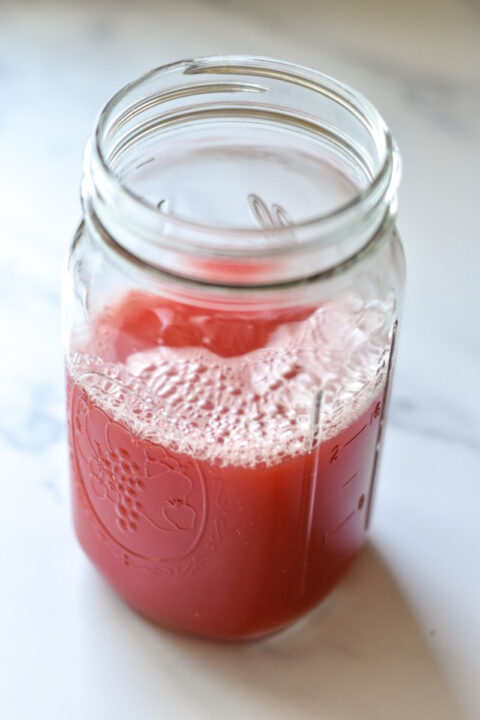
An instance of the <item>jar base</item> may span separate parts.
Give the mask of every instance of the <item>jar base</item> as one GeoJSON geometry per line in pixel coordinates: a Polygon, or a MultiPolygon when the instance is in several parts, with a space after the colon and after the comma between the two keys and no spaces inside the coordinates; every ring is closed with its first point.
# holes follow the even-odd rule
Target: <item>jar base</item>
{"type": "Polygon", "coordinates": [[[192,622],[188,620],[182,623],[162,618],[159,613],[150,610],[144,607],[138,597],[133,598],[131,588],[117,581],[88,550],[78,533],[76,532],[79,543],[87,557],[103,580],[115,593],[128,608],[160,630],[178,635],[196,638],[209,641],[227,643],[238,643],[259,642],[282,632],[303,620],[323,602],[344,577],[360,552],[361,547],[351,556],[342,562],[334,576],[328,584],[323,584],[320,592],[300,607],[298,605],[292,612],[285,612],[282,618],[276,617],[273,621],[264,620],[246,625],[239,617],[238,629],[234,629],[231,622],[229,629],[222,630],[213,628],[210,622],[203,630],[199,626],[198,618],[192,622]]]}

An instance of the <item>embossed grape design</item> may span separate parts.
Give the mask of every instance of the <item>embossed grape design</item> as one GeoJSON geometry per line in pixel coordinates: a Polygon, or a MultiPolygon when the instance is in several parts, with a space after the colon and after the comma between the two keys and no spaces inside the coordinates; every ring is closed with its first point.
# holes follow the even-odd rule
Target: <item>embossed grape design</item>
{"type": "Polygon", "coordinates": [[[124,531],[134,532],[138,530],[139,513],[143,507],[142,503],[138,500],[139,491],[145,490],[145,483],[138,476],[141,471],[139,464],[131,458],[129,452],[125,448],[109,449],[106,453],[98,446],[96,461],[100,472],[97,476],[98,483],[104,486],[108,498],[114,503],[118,528],[124,531]]]}
{"type": "Polygon", "coordinates": [[[133,553],[139,558],[158,561],[171,561],[183,558],[192,553],[199,543],[205,528],[207,513],[206,491],[200,467],[193,459],[178,456],[161,446],[136,437],[121,423],[114,420],[102,409],[93,403],[83,389],[74,388],[72,407],[72,459],[93,516],[108,535],[111,541],[118,543],[124,552],[133,553]]]}

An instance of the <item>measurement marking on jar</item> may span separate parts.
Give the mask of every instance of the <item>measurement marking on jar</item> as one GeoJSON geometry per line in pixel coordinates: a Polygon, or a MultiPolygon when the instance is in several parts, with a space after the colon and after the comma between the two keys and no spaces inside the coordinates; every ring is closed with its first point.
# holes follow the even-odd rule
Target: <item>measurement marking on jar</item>
{"type": "Polygon", "coordinates": [[[373,411],[371,412],[369,425],[372,425],[374,420],[378,418],[380,415],[382,406],[381,402],[377,402],[377,403],[373,411]]]}
{"type": "Polygon", "coordinates": [[[331,455],[329,461],[330,464],[332,464],[338,460],[340,452],[340,446],[336,444],[332,450],[331,455]]]}
{"type": "Polygon", "coordinates": [[[352,476],[343,483],[342,487],[344,488],[348,486],[357,476],[358,473],[356,471],[352,476]]]}
{"type": "Polygon", "coordinates": [[[394,320],[392,328],[387,370],[383,395],[383,402],[380,407],[379,423],[376,444],[374,461],[370,483],[368,501],[365,519],[365,531],[369,527],[372,509],[372,502],[378,475],[379,461],[387,409],[389,403],[391,388],[390,380],[395,359],[396,340],[398,327],[398,319],[394,320]]]}
{"type": "Polygon", "coordinates": [[[353,437],[344,444],[344,447],[346,447],[350,444],[367,428],[367,424],[365,424],[353,437]]]}
{"type": "Polygon", "coordinates": [[[328,534],[332,535],[334,534],[343,527],[344,527],[347,522],[355,515],[356,511],[357,510],[353,510],[349,515],[345,517],[343,521],[338,525],[329,533],[328,534]]]}
{"type": "Polygon", "coordinates": [[[139,169],[148,164],[149,164],[155,160],[155,157],[152,157],[148,159],[144,161],[143,161],[136,166],[135,165],[135,169],[139,169]]]}

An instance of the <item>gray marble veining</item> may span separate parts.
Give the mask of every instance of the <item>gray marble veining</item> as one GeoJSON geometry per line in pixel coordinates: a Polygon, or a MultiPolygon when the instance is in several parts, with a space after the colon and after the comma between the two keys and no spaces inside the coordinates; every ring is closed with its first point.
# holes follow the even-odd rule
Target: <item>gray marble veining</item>
{"type": "Polygon", "coordinates": [[[453,443],[480,455],[480,430],[477,419],[460,405],[455,405],[438,397],[417,397],[413,398],[396,394],[389,415],[389,421],[390,425],[404,432],[414,434],[442,442],[453,443]]]}

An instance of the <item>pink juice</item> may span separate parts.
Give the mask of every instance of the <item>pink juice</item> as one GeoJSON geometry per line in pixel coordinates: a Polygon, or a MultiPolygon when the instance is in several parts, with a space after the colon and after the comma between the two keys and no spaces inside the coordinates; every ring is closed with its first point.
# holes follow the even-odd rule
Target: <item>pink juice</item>
{"type": "Polygon", "coordinates": [[[337,403],[335,379],[315,394],[316,379],[326,376],[315,353],[332,369],[348,367],[348,351],[335,327],[347,317],[345,310],[334,308],[242,313],[209,311],[142,293],[132,293],[97,319],[92,335],[66,369],[75,527],[81,546],[118,593],[139,612],[162,624],[208,637],[239,638],[265,633],[290,622],[317,604],[340,578],[364,541],[384,392],[384,376],[375,364],[382,357],[377,347],[358,345],[363,357],[357,389],[337,403]]]}

